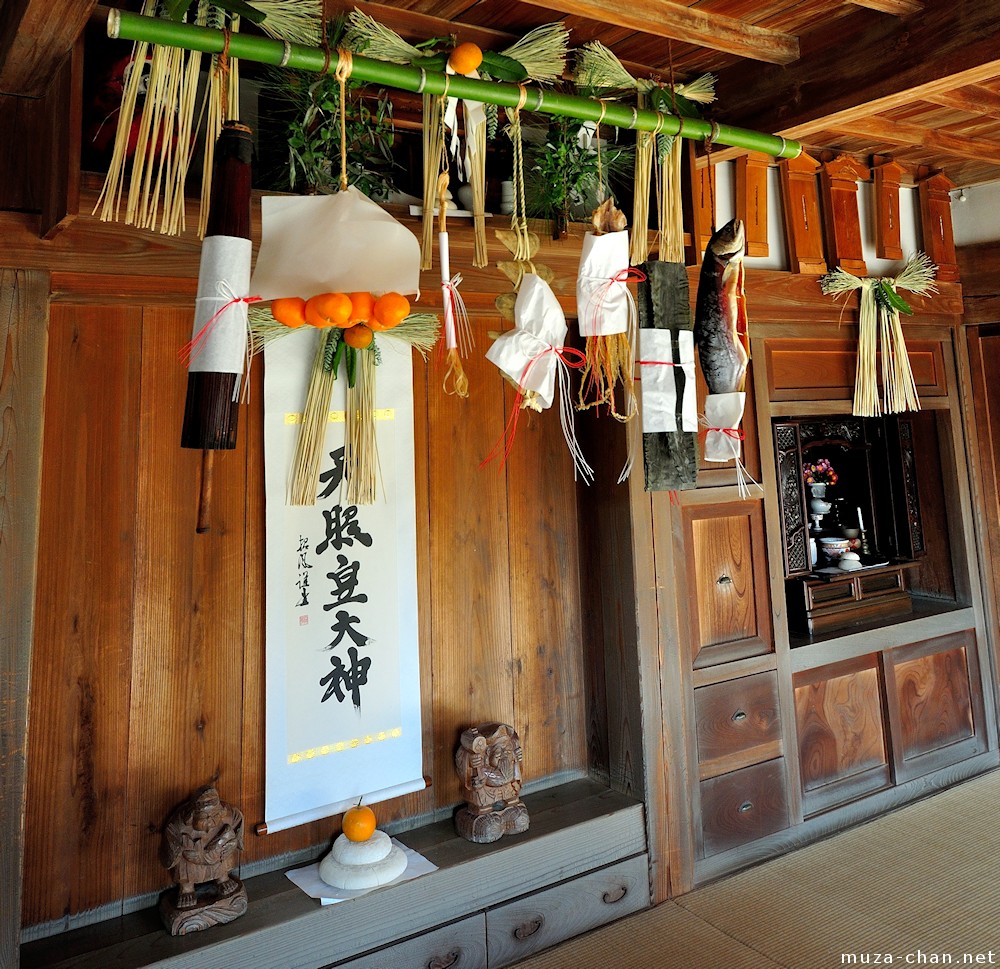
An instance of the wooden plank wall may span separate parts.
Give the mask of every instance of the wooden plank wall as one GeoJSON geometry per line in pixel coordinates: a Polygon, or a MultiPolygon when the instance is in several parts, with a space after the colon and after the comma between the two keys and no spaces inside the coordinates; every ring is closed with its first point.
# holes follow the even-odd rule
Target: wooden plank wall
{"type": "MultiPolygon", "coordinates": [[[[215,780],[223,797],[240,804],[251,826],[263,818],[263,511],[261,367],[254,365],[251,404],[242,416],[238,449],[216,458],[211,531],[194,532],[199,455],[177,446],[186,379],[176,351],[188,338],[199,247],[195,240],[170,240],[81,217],[50,245],[33,241],[28,217],[2,213],[21,262],[58,268],[53,277],[38,562],[37,626],[34,643],[22,923],[48,923],[99,908],[106,917],[125,900],[170,884],[157,859],[160,831],[169,810],[198,785],[215,780]]],[[[471,397],[464,401],[442,393],[440,361],[415,365],[415,416],[421,656],[427,790],[380,806],[381,824],[448,808],[460,799],[452,758],[462,728],[494,718],[513,723],[522,738],[528,782],[587,771],[585,672],[580,630],[579,543],[575,482],[555,411],[522,419],[508,465],[478,466],[502,434],[514,398],[498,373],[480,354],[468,364],[471,397]]],[[[339,829],[335,819],[264,837],[249,834],[244,862],[322,843],[339,829]]],[[[489,306],[508,282],[494,270],[479,272],[473,308],[479,350],[489,346],[485,330],[503,328],[489,306]]],[[[471,239],[452,231],[455,266],[470,263],[471,239]]],[[[578,248],[565,248],[560,274],[573,281],[578,248]]],[[[433,301],[440,288],[429,276],[423,290],[433,301]]],[[[17,553],[29,563],[35,556],[27,545],[17,553]]]]}
{"type": "Polygon", "coordinates": [[[20,894],[24,837],[24,794],[26,782],[26,732],[38,534],[39,489],[47,324],[48,275],[44,272],[0,269],[0,333],[3,349],[0,371],[0,600],[3,604],[0,621],[0,828],[4,833],[4,846],[0,854],[0,897],[3,901],[4,918],[0,924],[0,967],[17,965],[20,894]]]}

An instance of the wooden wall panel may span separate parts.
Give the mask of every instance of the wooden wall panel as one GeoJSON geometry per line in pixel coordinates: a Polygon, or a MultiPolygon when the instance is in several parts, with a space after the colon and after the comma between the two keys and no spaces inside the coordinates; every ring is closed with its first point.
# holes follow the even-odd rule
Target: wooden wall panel
{"type": "Polygon", "coordinates": [[[223,799],[237,802],[241,792],[240,764],[244,614],[245,418],[238,437],[238,450],[216,453],[209,532],[195,533],[201,453],[178,447],[187,374],[176,353],[190,336],[190,310],[151,308],[144,312],[142,334],[142,390],[139,427],[138,525],[136,539],[135,613],[128,781],[130,821],[127,839],[126,893],[130,895],[171,883],[157,861],[161,828],[170,810],[200,785],[215,782],[223,799]]]}
{"type": "Polygon", "coordinates": [[[432,716],[435,722],[433,778],[437,803],[460,801],[453,756],[463,728],[492,720],[514,724],[513,668],[508,563],[508,519],[505,472],[494,463],[481,470],[478,465],[500,439],[506,419],[503,384],[495,367],[478,354],[465,361],[471,392],[467,400],[440,391],[441,369],[439,365],[430,375],[428,456],[429,462],[431,609],[435,680],[432,716]]]}
{"type": "Polygon", "coordinates": [[[4,602],[0,617],[0,830],[4,831],[4,850],[0,852],[0,896],[4,901],[4,918],[0,925],[0,966],[16,965],[20,933],[22,871],[24,859],[29,686],[34,627],[34,610],[42,454],[42,425],[47,346],[47,294],[49,281],[47,272],[4,270],[0,270],[0,338],[3,348],[0,367],[0,601],[4,602]]]}
{"type": "MultiPolygon", "coordinates": [[[[825,339],[810,339],[805,353],[803,340],[767,339],[766,352],[770,400],[853,399],[857,350],[857,340],[825,339]]],[[[940,341],[908,339],[907,350],[918,394],[922,397],[946,396],[949,390],[940,341]]]]}
{"type": "Polygon", "coordinates": [[[136,484],[141,463],[136,421],[140,392],[139,336],[141,311],[135,307],[52,307],[51,318],[41,505],[28,790],[23,917],[27,924],[59,918],[122,897],[125,888],[123,832],[132,828],[127,801],[131,656],[133,631],[136,484]]]}
{"type": "MultiPolygon", "coordinates": [[[[526,778],[539,778],[586,764],[586,736],[584,725],[583,667],[581,652],[580,584],[576,490],[571,459],[566,446],[556,406],[543,414],[523,413],[507,468],[507,497],[509,537],[511,626],[515,697],[513,723],[524,745],[524,771],[526,778]]],[[[508,386],[505,394],[508,409],[514,404],[514,390],[508,386]]],[[[589,454],[591,461],[601,460],[603,455],[589,454]]]]}

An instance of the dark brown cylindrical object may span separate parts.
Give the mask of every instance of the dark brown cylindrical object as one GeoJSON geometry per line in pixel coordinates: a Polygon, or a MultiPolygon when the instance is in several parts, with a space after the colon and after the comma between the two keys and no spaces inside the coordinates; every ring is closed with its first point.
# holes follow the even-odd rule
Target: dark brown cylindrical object
{"type": "MultiPolygon", "coordinates": [[[[226,122],[216,144],[211,197],[205,238],[223,236],[250,239],[250,211],[252,132],[247,126],[234,122],[226,122]]],[[[188,375],[187,393],[180,445],[186,448],[218,450],[235,449],[237,437],[240,374],[191,370],[188,375]]]]}

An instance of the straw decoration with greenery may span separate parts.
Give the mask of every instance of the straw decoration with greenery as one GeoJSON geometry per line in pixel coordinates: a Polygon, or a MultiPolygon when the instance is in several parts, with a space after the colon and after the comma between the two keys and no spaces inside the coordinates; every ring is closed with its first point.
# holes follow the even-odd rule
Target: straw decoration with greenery
{"type": "Polygon", "coordinates": [[[899,316],[900,312],[912,316],[913,310],[897,290],[902,289],[921,295],[937,292],[934,282],[936,267],[925,253],[915,253],[896,277],[879,277],[859,278],[839,267],[819,280],[823,294],[838,296],[860,289],[859,322],[859,344],[853,410],[855,416],[877,416],[884,413],[920,410],[920,405],[909,361],[899,316]],[[882,395],[880,400],[877,374],[879,353],[881,356],[882,395]]]}

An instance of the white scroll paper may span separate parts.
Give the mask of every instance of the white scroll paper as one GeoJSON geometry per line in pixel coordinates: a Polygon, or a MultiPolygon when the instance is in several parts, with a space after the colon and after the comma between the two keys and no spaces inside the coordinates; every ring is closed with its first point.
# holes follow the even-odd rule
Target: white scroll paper
{"type": "Polygon", "coordinates": [[[629,268],[629,246],[628,231],[599,234],[587,233],[583,242],[577,280],[577,307],[579,332],[584,337],[607,336],[628,331],[630,320],[634,321],[636,310],[626,281],[617,277],[629,268]]]}
{"type": "Polygon", "coordinates": [[[243,374],[246,364],[247,353],[248,311],[245,299],[249,294],[252,245],[249,239],[222,235],[205,237],[202,243],[193,330],[194,337],[188,371],[243,374]]]}

